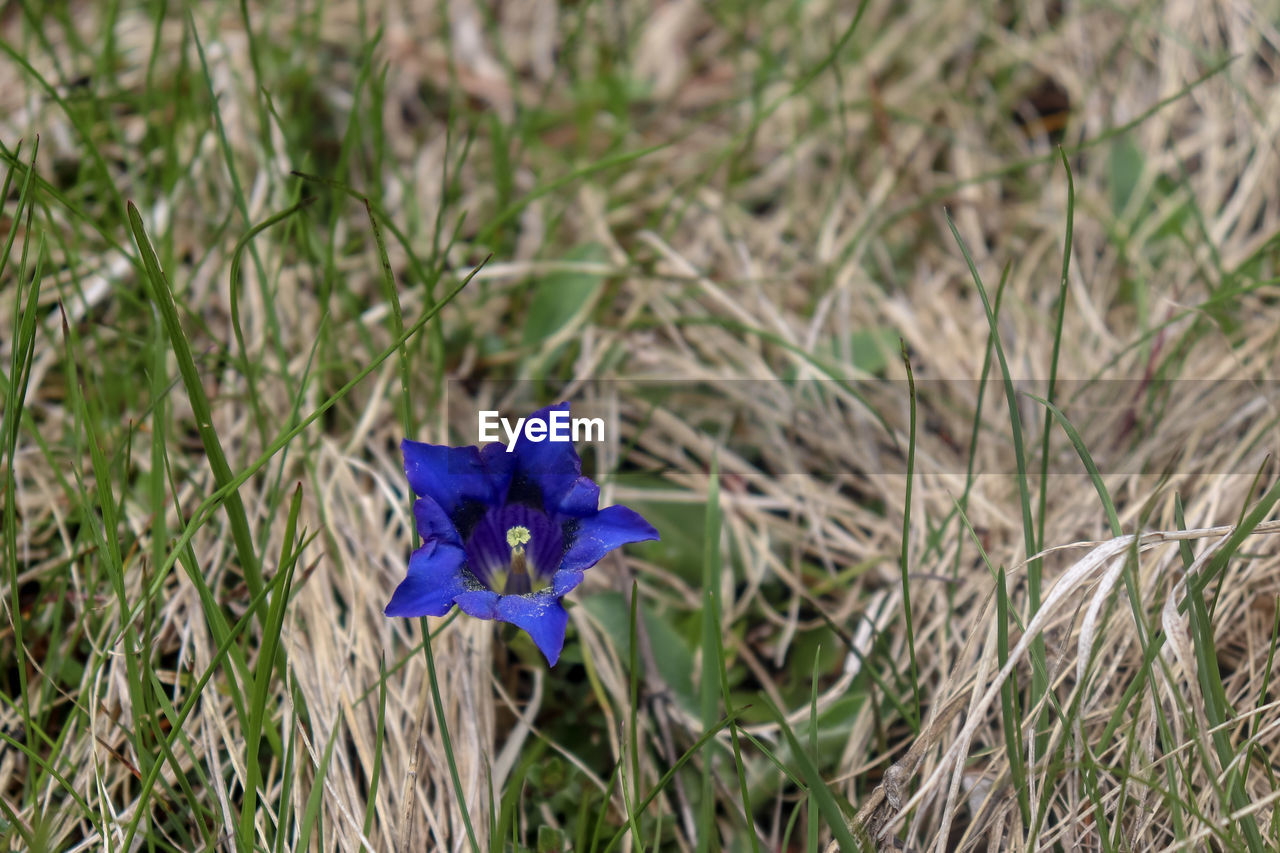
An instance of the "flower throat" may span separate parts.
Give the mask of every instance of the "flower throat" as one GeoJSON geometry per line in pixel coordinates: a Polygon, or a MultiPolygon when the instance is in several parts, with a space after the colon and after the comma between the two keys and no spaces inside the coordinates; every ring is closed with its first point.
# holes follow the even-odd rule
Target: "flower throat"
{"type": "Polygon", "coordinates": [[[506,541],[510,549],[510,558],[509,567],[502,589],[503,594],[525,594],[539,590],[548,585],[545,581],[538,582],[536,586],[528,571],[528,562],[525,546],[533,538],[530,530],[526,526],[516,525],[506,531],[506,541]]]}

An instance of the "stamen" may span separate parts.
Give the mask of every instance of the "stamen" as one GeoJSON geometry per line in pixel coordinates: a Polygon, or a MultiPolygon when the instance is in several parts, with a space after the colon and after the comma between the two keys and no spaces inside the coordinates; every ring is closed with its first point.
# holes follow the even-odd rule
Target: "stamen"
{"type": "Polygon", "coordinates": [[[508,595],[524,595],[544,589],[549,585],[546,578],[536,578],[531,574],[525,547],[532,539],[532,532],[526,526],[513,526],[506,532],[506,540],[510,548],[510,561],[508,571],[504,573],[499,572],[497,576],[505,575],[501,582],[502,593],[508,595]]]}
{"type": "Polygon", "coordinates": [[[531,533],[528,528],[521,526],[514,526],[507,531],[506,539],[511,551],[510,570],[512,574],[527,575],[527,563],[524,546],[531,540],[531,533]]]}
{"type": "Polygon", "coordinates": [[[531,537],[531,532],[527,527],[521,526],[514,526],[507,531],[506,535],[506,539],[509,546],[514,549],[519,548],[523,550],[522,546],[530,541],[531,537]]]}

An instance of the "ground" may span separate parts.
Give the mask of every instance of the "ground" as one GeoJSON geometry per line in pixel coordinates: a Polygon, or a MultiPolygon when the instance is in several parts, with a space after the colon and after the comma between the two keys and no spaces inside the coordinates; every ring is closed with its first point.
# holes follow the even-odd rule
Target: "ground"
{"type": "Polygon", "coordinates": [[[1277,849],[1280,840],[1274,749],[1280,718],[1272,667],[1280,623],[1277,529],[1277,259],[1280,254],[1280,10],[1274,3],[638,2],[67,3],[0,4],[0,149],[5,165],[0,262],[0,599],[0,836],[11,850],[361,850],[1277,849]],[[578,444],[602,503],[635,507],[663,536],[607,555],[569,596],[566,648],[553,668],[515,627],[468,618],[390,619],[382,613],[417,544],[400,440],[475,445],[479,409],[519,417],[559,399],[607,423],[605,441],[578,444]]]}

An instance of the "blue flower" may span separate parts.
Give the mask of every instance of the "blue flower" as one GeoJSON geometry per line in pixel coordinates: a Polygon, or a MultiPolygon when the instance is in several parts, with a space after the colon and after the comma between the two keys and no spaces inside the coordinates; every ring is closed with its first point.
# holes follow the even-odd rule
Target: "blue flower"
{"type": "MultiPolygon", "coordinates": [[[[581,472],[581,461],[571,441],[529,441],[522,432],[510,452],[499,442],[483,447],[451,447],[404,440],[402,446],[408,482],[418,497],[414,507],[416,526],[424,543],[410,557],[406,579],[399,584],[384,612],[391,617],[443,616],[456,604],[472,617],[510,622],[527,632],[552,666],[559,659],[569,618],[561,599],[583,581],[583,573],[609,552],[627,543],[659,539],[659,534],[641,515],[622,505],[598,509],[599,487],[581,472]]],[[[568,412],[568,402],[540,410],[529,417],[549,423],[551,411],[568,412]]]]}

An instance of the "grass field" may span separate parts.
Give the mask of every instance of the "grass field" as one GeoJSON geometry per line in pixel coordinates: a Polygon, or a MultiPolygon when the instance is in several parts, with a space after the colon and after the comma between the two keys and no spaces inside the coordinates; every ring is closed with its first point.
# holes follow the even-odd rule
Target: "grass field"
{"type": "Polygon", "coordinates": [[[638,2],[90,2],[0,3],[0,614],[0,836],[7,850],[513,850],[517,851],[1264,850],[1280,849],[1280,678],[1273,665],[1280,632],[1279,471],[1280,9],[1274,2],[638,2]],[[518,416],[559,400],[606,417],[607,441],[578,447],[607,504],[635,507],[663,536],[610,553],[568,597],[568,639],[554,668],[514,626],[469,618],[391,619],[382,613],[418,542],[399,442],[475,445],[478,409],[518,416]]]}

